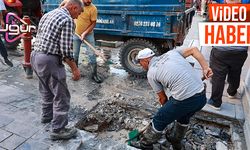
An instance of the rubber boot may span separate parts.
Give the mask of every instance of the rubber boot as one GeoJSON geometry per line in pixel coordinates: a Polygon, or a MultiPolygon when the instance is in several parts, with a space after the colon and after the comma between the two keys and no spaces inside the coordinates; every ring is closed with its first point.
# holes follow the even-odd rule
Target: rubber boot
{"type": "Polygon", "coordinates": [[[131,144],[130,145],[136,148],[142,149],[145,150],[152,150],[153,148],[153,144],[157,143],[157,142],[161,137],[162,133],[160,132],[155,131],[152,126],[151,124],[146,131],[140,136],[140,140],[138,141],[131,141],[131,144]]]}
{"type": "Polygon", "coordinates": [[[103,81],[99,75],[97,73],[97,64],[95,63],[96,64],[91,64],[92,77],[91,78],[97,83],[102,83],[103,81]]]}
{"type": "Polygon", "coordinates": [[[175,125],[173,130],[171,134],[170,135],[166,135],[167,140],[171,143],[174,150],[181,150],[182,148],[182,146],[181,142],[184,137],[188,127],[187,125],[183,125],[177,122],[175,122],[175,125]]]}

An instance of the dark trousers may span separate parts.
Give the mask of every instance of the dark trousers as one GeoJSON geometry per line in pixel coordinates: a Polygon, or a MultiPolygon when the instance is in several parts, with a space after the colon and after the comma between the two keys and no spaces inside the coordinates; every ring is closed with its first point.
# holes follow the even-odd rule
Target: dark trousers
{"type": "Polygon", "coordinates": [[[229,84],[227,91],[228,94],[232,96],[235,95],[240,84],[240,80],[241,70],[244,63],[247,57],[247,51],[222,51],[218,50],[214,47],[211,52],[210,59],[210,66],[214,74],[213,73],[212,80],[212,91],[211,98],[214,102],[216,107],[220,107],[222,103],[222,98],[224,87],[226,77],[228,74],[227,80],[229,84]]]}
{"type": "Polygon", "coordinates": [[[37,52],[32,52],[31,58],[31,62],[33,69],[37,75],[39,79],[39,90],[41,94],[42,98],[42,117],[52,119],[53,117],[52,124],[52,130],[56,132],[61,130],[63,128],[68,124],[68,113],[70,105],[70,95],[66,82],[66,74],[65,69],[61,62],[60,61],[58,56],[45,54],[37,52]]]}
{"type": "Polygon", "coordinates": [[[169,124],[176,120],[180,123],[183,124],[188,124],[190,120],[190,119],[196,112],[200,110],[205,106],[206,102],[206,98],[205,91],[202,92],[197,94],[189,98],[182,101],[175,100],[173,97],[170,97],[168,101],[160,108],[155,116],[154,115],[153,121],[153,125],[155,129],[159,131],[163,131],[166,127],[169,124]]]}
{"type": "Polygon", "coordinates": [[[7,51],[5,47],[1,38],[1,35],[0,38],[0,53],[4,59],[7,59],[8,56],[7,51]]]}

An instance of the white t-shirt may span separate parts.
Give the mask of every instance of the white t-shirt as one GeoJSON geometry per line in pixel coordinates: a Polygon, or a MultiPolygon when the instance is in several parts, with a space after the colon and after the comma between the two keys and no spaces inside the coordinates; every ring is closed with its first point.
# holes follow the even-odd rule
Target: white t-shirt
{"type": "Polygon", "coordinates": [[[3,0],[0,0],[0,12],[2,10],[6,10],[5,4],[4,4],[3,0]]]}
{"type": "Polygon", "coordinates": [[[156,93],[160,92],[161,90],[168,89],[172,97],[174,98],[181,101],[186,99],[200,92],[204,89],[204,86],[200,76],[184,57],[182,55],[182,50],[178,49],[176,49],[168,52],[158,57],[153,57],[150,62],[149,67],[149,69],[147,75],[148,81],[153,89],[156,93]]]}

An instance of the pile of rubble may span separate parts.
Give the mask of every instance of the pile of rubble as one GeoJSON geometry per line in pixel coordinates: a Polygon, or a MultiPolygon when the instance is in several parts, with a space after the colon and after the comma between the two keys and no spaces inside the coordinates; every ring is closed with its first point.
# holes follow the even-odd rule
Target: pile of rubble
{"type": "MultiPolygon", "coordinates": [[[[140,129],[147,125],[150,121],[150,117],[155,113],[156,108],[151,108],[144,103],[142,99],[139,98],[127,99],[122,98],[119,94],[115,94],[114,98],[110,99],[100,102],[91,110],[86,113],[83,117],[76,125],[77,128],[94,133],[111,132],[113,131],[118,132],[125,129],[128,132],[134,129],[140,129]]],[[[191,121],[190,125],[185,137],[184,141],[184,145],[186,150],[191,150],[195,149],[202,150],[206,150],[220,149],[227,150],[233,149],[230,132],[230,127],[216,125],[193,118],[191,121]]],[[[164,134],[163,137],[159,142],[160,144],[155,144],[155,149],[171,149],[171,145],[166,141],[164,134]]],[[[171,131],[173,124],[168,126],[168,127],[165,131],[168,135],[171,131]]]]}
{"type": "Polygon", "coordinates": [[[135,106],[129,104],[125,102],[117,100],[107,100],[99,103],[91,110],[89,111],[88,115],[78,122],[75,126],[81,129],[91,132],[115,131],[118,131],[122,129],[131,130],[136,128],[140,128],[148,124],[150,120],[151,113],[145,110],[140,110],[140,108],[135,105],[135,106]]]}

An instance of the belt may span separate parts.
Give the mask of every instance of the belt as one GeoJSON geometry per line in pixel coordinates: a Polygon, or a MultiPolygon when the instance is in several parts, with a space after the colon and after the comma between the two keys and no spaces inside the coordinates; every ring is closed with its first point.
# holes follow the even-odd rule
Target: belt
{"type": "Polygon", "coordinates": [[[35,51],[35,53],[39,54],[43,54],[55,56],[57,57],[60,65],[63,65],[63,61],[61,56],[57,54],[53,54],[43,51],[35,51]]]}
{"type": "Polygon", "coordinates": [[[61,56],[57,54],[53,54],[48,52],[42,51],[35,51],[35,53],[42,54],[53,55],[54,56],[61,57],[61,56]]]}
{"type": "Polygon", "coordinates": [[[199,93],[197,93],[193,96],[198,96],[206,94],[206,90],[204,88],[203,91],[199,93]]]}

